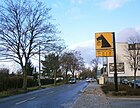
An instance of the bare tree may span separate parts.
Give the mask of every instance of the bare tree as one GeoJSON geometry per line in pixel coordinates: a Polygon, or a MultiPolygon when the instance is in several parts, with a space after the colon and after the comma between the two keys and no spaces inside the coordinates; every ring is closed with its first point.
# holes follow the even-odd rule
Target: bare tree
{"type": "Polygon", "coordinates": [[[61,57],[60,62],[61,62],[62,72],[63,70],[65,74],[65,78],[66,84],[68,81],[68,73],[70,65],[70,64],[69,60],[70,62],[69,53],[65,52],[64,52],[61,57]]]}
{"type": "Polygon", "coordinates": [[[73,78],[74,76],[75,71],[77,71],[82,70],[82,69],[84,66],[84,62],[82,56],[81,58],[81,53],[77,51],[72,51],[70,58],[71,56],[71,62],[70,71],[72,72],[73,78]]]}
{"type": "Polygon", "coordinates": [[[89,68],[83,68],[82,72],[80,73],[80,77],[82,77],[82,79],[90,78],[94,78],[93,77],[95,78],[95,73],[88,67],[89,68]]]}
{"type": "Polygon", "coordinates": [[[65,72],[66,82],[68,80],[68,76],[67,75],[68,71],[71,71],[73,78],[74,76],[74,74],[76,70],[79,71],[77,70],[82,70],[82,69],[84,66],[84,62],[82,57],[81,56],[80,52],[74,51],[70,51],[68,52],[64,52],[64,54],[62,54],[61,59],[61,64],[62,68],[65,72]]]}
{"type": "Polygon", "coordinates": [[[135,36],[136,37],[132,36],[134,37],[130,37],[128,41],[128,48],[125,49],[126,53],[125,56],[127,59],[130,66],[134,71],[134,88],[136,88],[136,75],[138,68],[140,64],[139,65],[140,61],[140,38],[135,36]]]}
{"type": "Polygon", "coordinates": [[[5,4],[2,6],[0,6],[0,48],[1,52],[0,53],[2,57],[3,60],[8,59],[13,60],[18,63],[19,63],[22,69],[23,73],[23,89],[27,90],[27,73],[26,68],[30,58],[36,54],[38,54],[39,46],[41,51],[47,51],[54,47],[56,43],[59,39],[56,36],[57,31],[56,26],[51,23],[51,17],[49,14],[50,9],[46,7],[43,3],[36,0],[5,0],[5,4]]]}
{"type": "Polygon", "coordinates": [[[97,71],[99,62],[99,58],[94,58],[91,62],[92,67],[93,69],[94,75],[97,79],[97,71]]]}

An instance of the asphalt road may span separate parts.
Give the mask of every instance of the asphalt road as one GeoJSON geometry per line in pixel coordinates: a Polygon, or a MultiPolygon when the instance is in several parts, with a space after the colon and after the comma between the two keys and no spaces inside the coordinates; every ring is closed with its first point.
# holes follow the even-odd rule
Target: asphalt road
{"type": "Polygon", "coordinates": [[[31,92],[30,92],[23,94],[18,95],[9,97],[7,98],[0,99],[0,108],[67,108],[71,106],[78,97],[80,95],[80,91],[84,89],[87,85],[88,84],[84,81],[80,81],[75,84],[67,84],[55,87],[49,88],[44,89],[31,92]]]}

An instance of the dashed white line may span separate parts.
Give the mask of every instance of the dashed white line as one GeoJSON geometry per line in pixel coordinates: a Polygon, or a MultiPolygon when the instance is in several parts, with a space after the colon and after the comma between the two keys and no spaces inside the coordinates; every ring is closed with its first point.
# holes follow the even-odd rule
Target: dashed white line
{"type": "Polygon", "coordinates": [[[15,105],[18,105],[26,102],[32,100],[36,98],[37,97],[33,97],[28,99],[15,103],[17,104],[15,105]]]}
{"type": "Polygon", "coordinates": [[[28,100],[22,100],[24,101],[17,102],[16,105],[18,105],[26,102],[28,100]]]}
{"type": "Polygon", "coordinates": [[[45,94],[50,94],[54,92],[55,91],[50,91],[52,92],[48,92],[45,94]]]}
{"type": "Polygon", "coordinates": [[[28,100],[32,100],[36,98],[37,97],[33,97],[28,100]]]}
{"type": "MultiPolygon", "coordinates": [[[[16,105],[18,105],[24,103],[28,101],[30,101],[36,98],[37,97],[34,97],[27,99],[16,103],[16,105]]],[[[52,92],[48,92],[45,94],[50,94],[54,92],[55,91],[50,91],[52,92]]]]}

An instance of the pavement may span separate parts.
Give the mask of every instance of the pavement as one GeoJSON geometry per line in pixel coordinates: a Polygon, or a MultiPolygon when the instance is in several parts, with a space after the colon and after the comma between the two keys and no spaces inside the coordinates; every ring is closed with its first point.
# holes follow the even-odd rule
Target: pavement
{"type": "Polygon", "coordinates": [[[75,102],[72,107],[73,108],[111,108],[111,106],[102,90],[101,91],[101,86],[95,82],[93,83],[89,83],[85,89],[83,90],[82,94],[75,102]]]}

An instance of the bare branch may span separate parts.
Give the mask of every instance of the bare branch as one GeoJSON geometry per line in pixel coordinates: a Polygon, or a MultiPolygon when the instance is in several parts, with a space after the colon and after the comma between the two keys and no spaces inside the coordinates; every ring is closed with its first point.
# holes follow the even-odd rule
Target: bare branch
{"type": "Polygon", "coordinates": [[[15,62],[19,63],[23,70],[23,73],[26,77],[26,66],[29,61],[30,57],[35,56],[33,55],[38,54],[38,46],[40,46],[42,52],[43,51],[48,51],[52,50],[55,45],[60,41],[56,36],[57,32],[58,33],[57,29],[55,25],[51,23],[51,16],[49,15],[50,9],[46,7],[43,3],[36,0],[35,1],[29,0],[17,0],[19,1],[13,0],[5,0],[5,4],[2,6],[0,6],[0,50],[1,50],[0,54],[2,58],[14,60],[15,62]]]}

